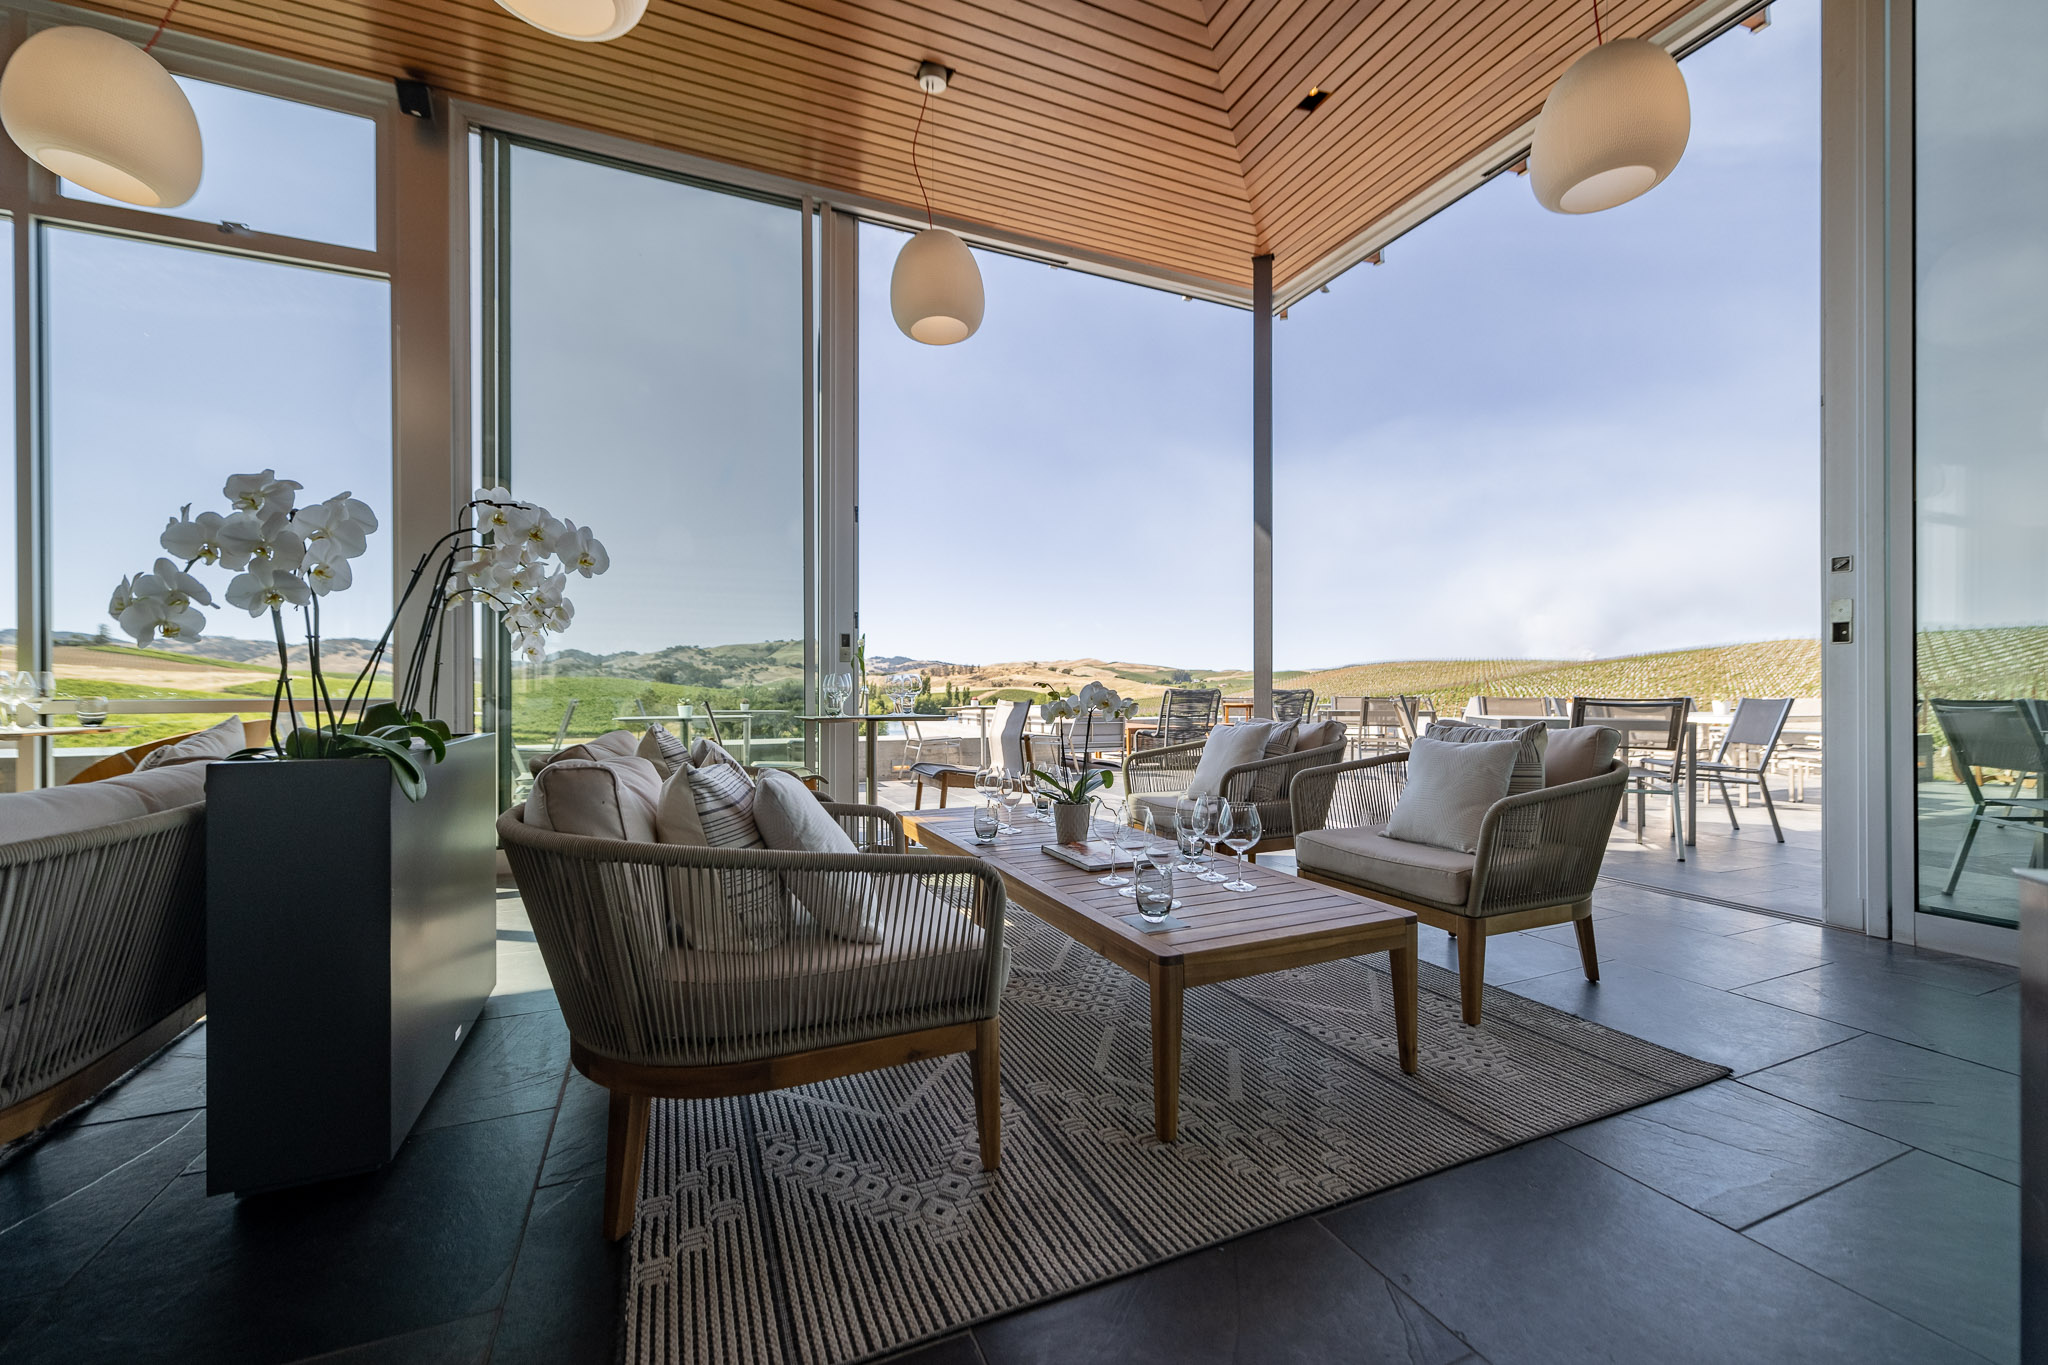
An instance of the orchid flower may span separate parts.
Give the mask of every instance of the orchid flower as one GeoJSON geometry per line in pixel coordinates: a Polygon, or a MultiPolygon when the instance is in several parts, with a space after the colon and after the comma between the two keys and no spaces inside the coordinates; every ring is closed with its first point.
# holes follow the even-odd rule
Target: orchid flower
{"type": "Polygon", "coordinates": [[[118,619],[132,604],[135,596],[131,577],[124,576],[110,598],[108,612],[110,616],[118,619]]]}
{"type": "Polygon", "coordinates": [[[550,554],[565,530],[563,523],[536,508],[536,515],[509,533],[520,542],[522,558],[543,558],[550,554]]]}
{"type": "Polygon", "coordinates": [[[253,617],[291,605],[303,605],[310,600],[311,590],[305,581],[290,571],[274,571],[263,565],[252,565],[249,570],[237,576],[230,584],[226,592],[227,602],[246,611],[253,617]]]}
{"type": "Polygon", "coordinates": [[[254,512],[239,511],[226,518],[219,530],[220,562],[230,569],[241,569],[259,561],[274,569],[296,571],[305,560],[306,542],[292,527],[292,523],[282,515],[260,516],[254,512]]]}
{"type": "Polygon", "coordinates": [[[194,562],[217,563],[221,557],[220,530],[226,518],[216,512],[202,512],[196,519],[190,515],[190,504],[185,504],[179,517],[170,519],[160,538],[162,548],[189,564],[194,562]]]}
{"type": "Polygon", "coordinates": [[[224,487],[224,493],[234,510],[267,516],[289,514],[293,508],[295,493],[304,486],[294,481],[276,479],[273,469],[265,469],[259,473],[229,476],[224,487]]]}
{"type": "Polygon", "coordinates": [[[326,544],[336,547],[342,558],[354,558],[366,552],[368,535],[378,529],[377,519],[369,506],[346,492],[298,510],[292,522],[295,531],[305,537],[310,550],[317,545],[326,544]]]}
{"type": "Polygon", "coordinates": [[[563,531],[552,546],[566,569],[588,578],[604,573],[609,569],[609,556],[603,544],[596,539],[587,527],[578,528],[572,520],[564,523],[563,531]]]}
{"type": "Polygon", "coordinates": [[[348,588],[352,582],[352,572],[347,555],[340,545],[331,541],[325,541],[312,548],[304,562],[303,571],[306,582],[313,592],[321,596],[348,588]]]}
{"type": "Polygon", "coordinates": [[[175,605],[164,595],[159,595],[161,585],[154,575],[140,575],[137,580],[138,591],[117,618],[120,628],[140,645],[148,645],[159,635],[169,639],[196,639],[205,623],[205,617],[190,605],[190,598],[178,593],[179,604],[175,605]],[[146,593],[139,590],[145,583],[151,590],[146,593]]]}

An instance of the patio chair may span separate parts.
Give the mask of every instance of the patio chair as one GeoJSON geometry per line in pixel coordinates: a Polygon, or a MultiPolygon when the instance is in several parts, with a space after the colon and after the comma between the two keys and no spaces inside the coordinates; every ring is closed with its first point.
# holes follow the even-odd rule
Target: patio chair
{"type": "Polygon", "coordinates": [[[1327,719],[1337,721],[1345,726],[1347,742],[1353,752],[1357,752],[1363,741],[1367,698],[1360,696],[1336,696],[1332,698],[1327,719]]]}
{"type": "Polygon", "coordinates": [[[1498,697],[1478,696],[1473,699],[1478,706],[1467,714],[1493,718],[1538,719],[1547,717],[1553,714],[1549,708],[1549,699],[1540,697],[1498,697]]]}
{"type": "MultiPolygon", "coordinates": [[[[910,773],[915,786],[914,809],[921,809],[925,787],[929,784],[938,787],[940,808],[946,807],[949,790],[956,788],[973,789],[977,768],[958,764],[931,762],[918,762],[911,765],[910,773]]],[[[1003,771],[1020,775],[1028,769],[1023,739],[1025,726],[1033,711],[1029,702],[1012,701],[1003,703],[1008,709],[1002,716],[998,729],[1003,771]]]]}
{"type": "MultiPolygon", "coordinates": [[[[1642,699],[1574,698],[1569,719],[1573,729],[1593,722],[1616,730],[1622,735],[1618,758],[1627,764],[1635,786],[1637,843],[1643,842],[1648,795],[1669,795],[1677,861],[1685,862],[1685,815],[1680,767],[1683,763],[1692,698],[1642,699]]],[[[1620,813],[1621,823],[1627,823],[1626,803],[1620,813]]]]}
{"type": "MultiPolygon", "coordinates": [[[[1779,843],[1785,842],[1767,781],[1777,744],[1793,705],[1793,699],[1767,699],[1741,698],[1713,759],[1699,761],[1696,772],[1700,780],[1712,781],[1718,786],[1733,829],[1740,830],[1728,784],[1732,782],[1745,787],[1754,786],[1759,792],[1779,843]]],[[[1661,769],[1666,761],[1652,758],[1645,762],[1661,769]]]]}
{"type": "Polygon", "coordinates": [[[1591,900],[1615,815],[1625,796],[1630,768],[1619,756],[1598,776],[1506,796],[1487,809],[1473,855],[1387,837],[1383,832],[1406,783],[1408,754],[1404,751],[1300,772],[1291,783],[1292,824],[1299,877],[1411,910],[1424,922],[1456,936],[1463,1022],[1473,1027],[1481,1023],[1486,939],[1492,935],[1572,922],[1586,979],[1599,980],[1591,900]]]}
{"type": "Polygon", "coordinates": [[[1065,723],[1057,737],[1062,765],[1077,771],[1087,769],[1114,771],[1121,766],[1125,745],[1126,727],[1123,722],[1097,712],[1091,712],[1065,723]],[[1099,754],[1114,751],[1115,759],[1098,758],[1099,754]]]}
{"type": "MultiPolygon", "coordinates": [[[[1223,774],[1217,790],[1233,801],[1255,803],[1261,818],[1261,840],[1247,855],[1287,850],[1294,846],[1293,813],[1287,797],[1296,774],[1343,760],[1347,742],[1342,721],[1300,721],[1294,752],[1233,767],[1223,774]]],[[[1123,781],[1128,819],[1137,824],[1149,810],[1159,831],[1170,836],[1178,802],[1198,766],[1207,738],[1182,744],[1132,752],[1123,761],[1123,781]]]]}
{"type": "Polygon", "coordinates": [[[994,1170],[1000,1159],[997,1007],[1009,970],[1003,943],[1005,892],[999,876],[979,859],[909,853],[898,816],[878,806],[826,804],[827,810],[859,845],[885,851],[847,854],[648,843],[558,833],[526,825],[523,804],[500,816],[496,827],[571,1035],[571,1064],[611,1094],[602,1227],[616,1241],[633,1227],[652,1098],[707,1099],[765,1092],[956,1053],[970,1053],[981,1165],[994,1170]],[[881,942],[862,943],[828,934],[812,916],[799,916],[785,938],[762,951],[722,952],[693,948],[679,928],[706,902],[758,901],[763,883],[804,906],[860,894],[881,942]]]}
{"type": "Polygon", "coordinates": [[[1931,699],[1930,704],[1937,724],[1948,741],[1955,771],[1966,787],[1972,807],[1967,827],[1950,867],[1942,894],[1953,894],[1981,824],[2022,831],[2036,836],[2030,866],[2048,865],[2048,768],[2048,739],[2044,739],[2039,710],[2024,700],[1979,701],[1931,699]],[[2009,772],[2015,778],[2011,790],[2003,797],[1988,789],[1984,770],[2009,772]],[[2035,794],[2031,799],[2021,795],[2031,778],[2035,794]]]}
{"type": "Polygon", "coordinates": [[[1145,749],[1182,744],[1202,738],[1218,724],[1222,703],[1221,689],[1168,689],[1163,695],[1158,720],[1153,730],[1135,732],[1131,737],[1132,748],[1145,749]]]}
{"type": "MultiPolygon", "coordinates": [[[[1772,771],[1786,779],[1789,798],[1793,803],[1805,803],[1807,783],[1822,773],[1822,704],[1820,698],[1795,698],[1772,761],[1772,771]]],[[[1927,739],[1921,722],[1922,705],[1915,705],[1916,771],[1923,781],[1932,764],[1931,744],[1924,745],[1920,742],[1927,739]]]]}
{"type": "Polygon", "coordinates": [[[1400,696],[1381,698],[1364,698],[1364,715],[1358,748],[1365,754],[1405,750],[1415,736],[1415,719],[1400,696]]]}
{"type": "Polygon", "coordinates": [[[1272,719],[1283,722],[1298,720],[1308,717],[1314,708],[1315,690],[1310,688],[1279,690],[1272,693],[1272,719]]]}

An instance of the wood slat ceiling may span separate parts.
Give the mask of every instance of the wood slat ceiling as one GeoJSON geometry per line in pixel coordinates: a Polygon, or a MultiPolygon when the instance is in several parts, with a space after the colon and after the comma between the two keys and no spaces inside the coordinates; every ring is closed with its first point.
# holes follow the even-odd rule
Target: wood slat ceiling
{"type": "MultiPolygon", "coordinates": [[[[939,214],[1093,255],[1247,288],[1252,256],[1272,251],[1280,287],[1534,116],[1555,79],[1591,43],[1589,0],[654,0],[638,28],[612,44],[565,43],[524,25],[489,0],[182,0],[175,29],[367,76],[418,76],[453,95],[901,206],[920,202],[908,149],[921,98],[911,76],[926,57],[956,68],[954,88],[931,102],[918,159],[939,214]],[[1295,107],[1317,85],[1332,93],[1313,114],[1295,107]]],[[[1698,8],[1699,0],[1604,0],[1601,13],[1607,36],[1651,36],[1698,8]]],[[[160,0],[99,0],[102,11],[153,23],[160,0]]]]}

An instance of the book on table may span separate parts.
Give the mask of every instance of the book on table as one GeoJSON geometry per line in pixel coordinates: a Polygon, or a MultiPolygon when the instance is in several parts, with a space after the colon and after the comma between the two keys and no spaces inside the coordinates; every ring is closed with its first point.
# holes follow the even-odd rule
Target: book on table
{"type": "Polygon", "coordinates": [[[1131,861],[1131,854],[1117,849],[1109,840],[1092,839],[1085,842],[1073,843],[1046,843],[1041,845],[1042,851],[1081,870],[1092,872],[1107,872],[1120,865],[1128,866],[1131,861]]]}

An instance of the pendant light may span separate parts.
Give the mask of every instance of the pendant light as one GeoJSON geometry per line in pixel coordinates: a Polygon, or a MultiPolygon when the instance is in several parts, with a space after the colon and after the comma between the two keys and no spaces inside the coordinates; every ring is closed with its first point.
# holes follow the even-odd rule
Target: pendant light
{"type": "MultiPolygon", "coordinates": [[[[917,163],[917,146],[925,111],[922,106],[911,146],[912,163],[927,210],[928,228],[914,235],[900,252],[892,273],[890,296],[893,317],[900,329],[913,340],[932,345],[949,345],[971,337],[981,324],[985,303],[983,283],[969,247],[955,234],[935,227],[929,200],[917,163]]],[[[935,62],[922,62],[917,76],[928,106],[930,96],[945,91],[951,73],[935,62]]]]}
{"type": "Polygon", "coordinates": [[[1662,47],[1637,38],[1602,42],[1597,0],[1594,1],[1596,47],[1579,58],[1555,84],[1537,120],[1529,160],[1530,183],[1539,203],[1553,212],[1578,214],[1602,211],[1634,199],[1663,181],[1679,163],[1690,133],[1688,88],[1676,62],[1662,47]]]}
{"type": "Polygon", "coordinates": [[[17,49],[0,78],[0,125],[26,155],[56,174],[97,194],[140,206],[168,208],[185,204],[199,188],[203,161],[199,126],[191,105],[173,78],[149,53],[171,15],[168,9],[148,45],[140,48],[103,30],[72,26],[49,28],[33,34],[17,49]]]}
{"type": "Polygon", "coordinates": [[[648,0],[496,0],[501,7],[528,24],[556,37],[583,42],[603,42],[618,38],[634,28],[645,14],[648,0]]]}

